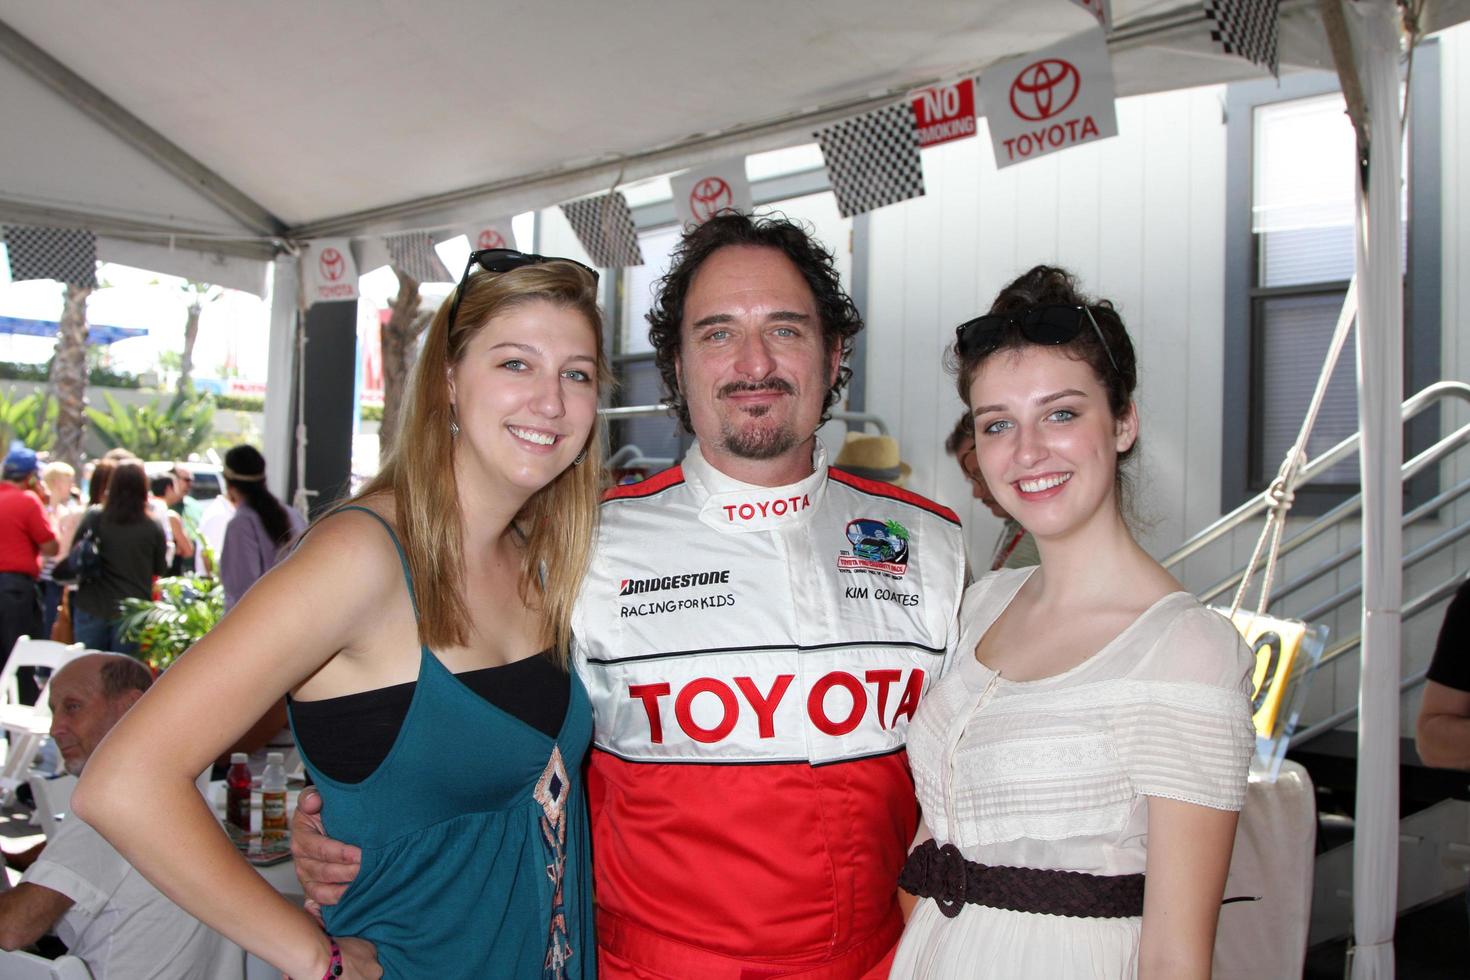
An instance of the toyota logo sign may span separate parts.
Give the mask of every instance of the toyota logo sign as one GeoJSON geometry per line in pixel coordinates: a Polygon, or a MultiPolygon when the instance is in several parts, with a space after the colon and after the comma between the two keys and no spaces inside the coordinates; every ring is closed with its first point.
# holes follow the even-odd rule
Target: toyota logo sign
{"type": "Polygon", "coordinates": [[[718,212],[733,207],[733,191],[725,180],[716,176],[704,178],[696,183],[690,193],[690,208],[697,221],[702,222],[707,220],[718,212]]]}
{"type": "Polygon", "coordinates": [[[322,250],[319,259],[320,272],[324,279],[334,282],[341,279],[345,273],[345,261],[343,255],[335,248],[329,247],[322,250]]]}
{"type": "Polygon", "coordinates": [[[1011,85],[1009,96],[1011,108],[1018,117],[1031,121],[1042,121],[1063,113],[1076,99],[1080,91],[1080,76],[1077,69],[1070,62],[1054,58],[1048,58],[1034,63],[1023,69],[1011,85]]]}
{"type": "Polygon", "coordinates": [[[497,230],[491,228],[480,231],[477,241],[477,246],[479,249],[502,248],[506,247],[505,240],[497,230]]]}

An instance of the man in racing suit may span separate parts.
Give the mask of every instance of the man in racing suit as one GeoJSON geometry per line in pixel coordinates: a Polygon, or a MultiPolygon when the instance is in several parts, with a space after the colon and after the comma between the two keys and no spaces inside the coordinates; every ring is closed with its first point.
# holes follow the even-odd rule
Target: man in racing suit
{"type": "Polygon", "coordinates": [[[905,729],[925,688],[939,673],[951,635],[964,567],[953,515],[918,496],[828,469],[819,446],[812,475],[784,487],[766,488],[740,484],[712,467],[696,445],[678,468],[611,494],[603,507],[600,543],[575,618],[577,664],[597,713],[589,776],[602,976],[713,977],[858,977],[887,954],[901,929],[894,884],[915,831],[916,810],[903,746],[905,729]]]}
{"type": "MultiPolygon", "coordinates": [[[[915,494],[829,469],[815,432],[849,374],[841,363],[862,323],[823,249],[792,223],[725,214],[685,236],[650,316],[650,337],[675,411],[698,440],[680,466],[606,496],[595,554],[574,614],[574,659],[594,705],[595,731],[588,772],[601,977],[837,980],[879,974],[903,926],[895,885],[918,819],[904,748],[906,725],[952,648],[964,575],[963,549],[955,514],[915,494]]],[[[309,879],[334,880],[312,860],[319,836],[298,817],[296,851],[308,896],[333,897],[309,879]]]]}

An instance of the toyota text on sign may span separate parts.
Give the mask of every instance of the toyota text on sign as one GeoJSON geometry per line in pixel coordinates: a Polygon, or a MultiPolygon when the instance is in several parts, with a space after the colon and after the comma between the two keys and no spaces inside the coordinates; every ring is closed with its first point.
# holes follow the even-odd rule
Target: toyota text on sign
{"type": "Polygon", "coordinates": [[[997,167],[1003,167],[1081,143],[1117,135],[1111,67],[1102,31],[1092,28],[1049,49],[993,67],[980,80],[981,96],[989,123],[997,167]]]}

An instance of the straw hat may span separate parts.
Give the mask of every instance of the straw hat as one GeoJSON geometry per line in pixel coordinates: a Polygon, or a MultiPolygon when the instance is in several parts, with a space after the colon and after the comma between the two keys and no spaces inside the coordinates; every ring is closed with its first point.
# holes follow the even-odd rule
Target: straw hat
{"type": "Polygon", "coordinates": [[[832,465],[862,478],[903,486],[911,473],[911,466],[901,461],[898,443],[892,436],[874,434],[858,431],[848,431],[844,444],[832,465]]]}

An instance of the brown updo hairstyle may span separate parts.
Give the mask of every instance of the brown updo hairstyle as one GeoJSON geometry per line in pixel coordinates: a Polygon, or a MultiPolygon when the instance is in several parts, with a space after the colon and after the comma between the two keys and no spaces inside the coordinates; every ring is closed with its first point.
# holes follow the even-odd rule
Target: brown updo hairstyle
{"type": "MultiPolygon", "coordinates": [[[[1055,346],[1069,357],[1088,363],[1107,395],[1111,413],[1116,420],[1127,411],[1137,385],[1137,367],[1135,350],[1120,316],[1110,300],[1090,297],[1080,290],[1075,276],[1063,268],[1038,264],[1001,289],[987,312],[991,314],[1012,314],[1038,307],[1058,305],[1087,307],[1106,341],[1106,351],[1090,323],[1086,323],[1072,340],[1055,346]]],[[[981,364],[990,357],[1031,345],[1016,325],[1010,325],[994,350],[960,355],[955,344],[946,350],[945,365],[956,378],[959,397],[971,409],[970,386],[981,364]]],[[[1139,442],[1136,438],[1128,450],[1117,454],[1117,479],[1121,507],[1128,514],[1129,480],[1122,468],[1138,451],[1139,442]]]]}

